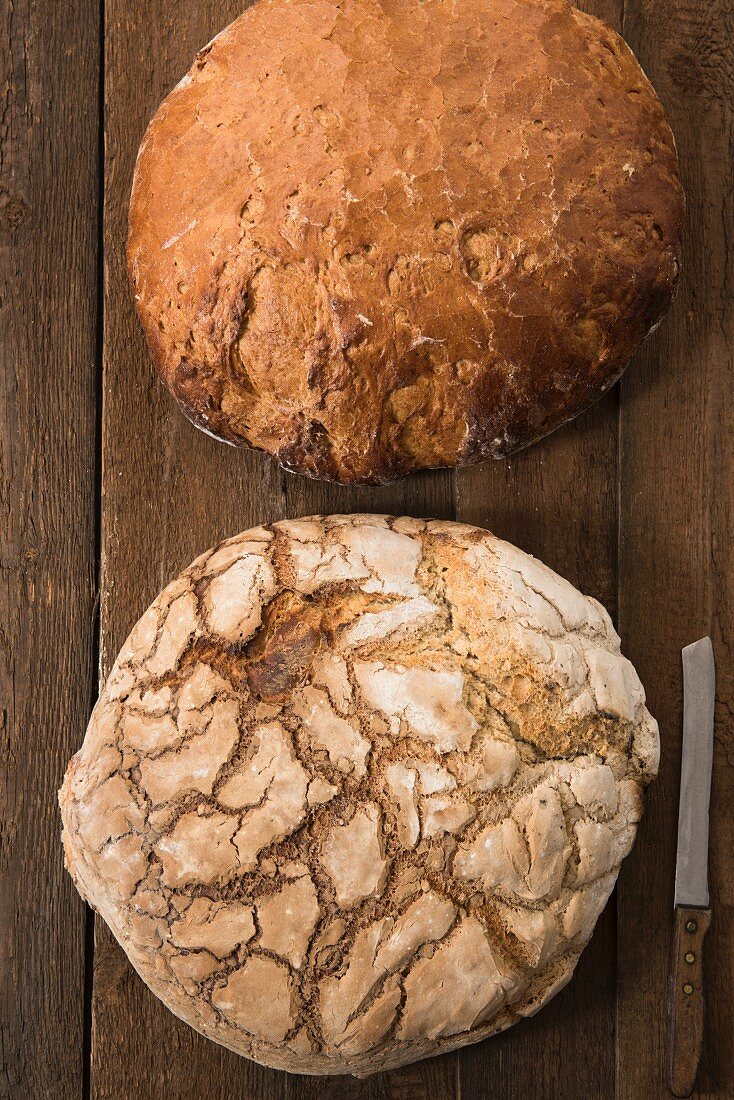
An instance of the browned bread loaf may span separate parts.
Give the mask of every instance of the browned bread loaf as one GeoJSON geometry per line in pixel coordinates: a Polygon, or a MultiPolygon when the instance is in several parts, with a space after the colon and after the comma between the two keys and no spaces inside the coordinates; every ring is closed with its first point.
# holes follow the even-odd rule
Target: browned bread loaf
{"type": "Polygon", "coordinates": [[[194,424],[229,442],[265,449],[291,470],[346,482],[382,482],[424,467],[459,465],[505,455],[550,432],[594,401],[617,379],[630,356],[667,310],[676,286],[683,206],[673,139],[655,94],[626,44],[606,25],[558,0],[320,0],[260,0],[209,45],[155,115],[141,148],[132,199],[129,262],[138,308],[160,374],[194,424]]]}
{"type": "Polygon", "coordinates": [[[644,705],[644,692],[604,609],[528,555],[474,527],[367,515],[284,522],[246,532],[202,556],[161,594],[138,624],[120,653],[61,791],[67,864],[82,894],[106,920],[145,982],[175,1013],[207,1036],[264,1064],[303,1073],[370,1073],[477,1041],[536,1011],[568,981],[634,839],[644,788],[658,768],[658,729],[644,705]]]}

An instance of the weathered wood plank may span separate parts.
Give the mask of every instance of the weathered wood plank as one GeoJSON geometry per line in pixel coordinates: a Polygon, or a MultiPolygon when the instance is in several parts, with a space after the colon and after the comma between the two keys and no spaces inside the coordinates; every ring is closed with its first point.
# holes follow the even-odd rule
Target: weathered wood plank
{"type": "Polygon", "coordinates": [[[95,437],[99,29],[97,0],[70,0],[61,6],[18,0],[0,4],[0,359],[3,375],[0,393],[0,936],[0,1094],[17,1100],[82,1096],[86,914],[63,867],[56,793],[69,757],[80,743],[91,700],[95,593],[95,437]]]}
{"type": "Polygon", "coordinates": [[[637,665],[661,728],[662,761],[636,852],[623,870],[619,890],[618,1097],[622,1100],[667,1096],[666,984],[672,933],[676,829],[682,726],[681,647],[711,632],[717,658],[718,696],[711,839],[712,930],[706,942],[706,979],[709,991],[704,1054],[696,1096],[720,1098],[734,1096],[734,920],[732,799],[734,791],[732,648],[734,644],[734,576],[731,534],[734,517],[733,349],[734,336],[732,227],[734,223],[732,45],[726,3],[677,0],[671,3],[628,1],[625,11],[625,33],[664,101],[677,139],[688,202],[688,226],[680,294],[673,313],[622,385],[621,455],[620,625],[626,650],[637,665]]]}
{"type": "MultiPolygon", "coordinates": [[[[237,0],[215,3],[109,0],[106,6],[106,72],[107,144],[105,198],[106,291],[102,625],[102,671],[105,675],[126,633],[160,588],[199,552],[226,535],[264,521],[324,511],[394,511],[447,516],[453,513],[453,475],[429,474],[392,488],[348,490],[286,475],[264,456],[230,449],[203,436],[186,423],[157,382],[135,318],[124,265],[127,206],[135,155],[147,121],[166,92],[183,74],[196,52],[242,8],[237,0]]],[[[126,1095],[153,1100],[165,1094],[170,1100],[213,1100],[222,1096],[287,1097],[291,1100],[330,1096],[366,1100],[404,1097],[449,1100],[455,1096],[456,1059],[452,1056],[364,1082],[291,1077],[262,1069],[202,1039],[163,1008],[135,976],[103,923],[97,922],[94,995],[93,1097],[119,1100],[121,1071],[126,1095]]]]}

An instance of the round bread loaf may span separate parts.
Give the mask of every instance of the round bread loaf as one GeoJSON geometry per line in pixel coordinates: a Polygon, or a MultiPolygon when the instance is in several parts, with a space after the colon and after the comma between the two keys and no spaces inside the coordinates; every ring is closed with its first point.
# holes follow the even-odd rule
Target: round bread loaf
{"type": "Polygon", "coordinates": [[[568,981],[634,839],[644,787],[658,769],[658,735],[640,684],[604,609],[528,555],[472,526],[367,515],[304,519],[250,530],[200,557],[156,599],[126,641],[94,712],[83,747],[71,763],[60,795],[67,865],[82,895],[104,917],[140,975],[171,1010],[206,1036],[266,1065],[303,1073],[371,1073],[477,1041],[534,1012],[568,981]]]}
{"type": "Polygon", "coordinates": [[[266,450],[292,471],[345,482],[383,482],[420,468],[459,465],[508,454],[550,432],[593,402],[618,378],[630,356],[667,310],[676,286],[683,207],[674,143],[660,104],[629,48],[610,28],[559,0],[319,0],[260,0],[209,45],[155,115],[140,149],[132,200],[128,259],[137,305],[159,372],[190,420],[216,437],[266,450]]]}

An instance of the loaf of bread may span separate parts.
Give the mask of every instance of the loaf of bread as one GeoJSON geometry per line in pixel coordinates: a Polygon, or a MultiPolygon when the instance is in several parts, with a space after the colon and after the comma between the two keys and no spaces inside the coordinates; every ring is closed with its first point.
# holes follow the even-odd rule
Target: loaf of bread
{"type": "Polygon", "coordinates": [[[109,925],[141,977],[171,1010],[209,1038],[266,1065],[301,1073],[366,1075],[482,1039],[535,1012],[568,982],[635,837],[644,787],[658,769],[658,727],[644,706],[644,692],[604,609],[531,557],[484,531],[460,524],[366,515],[303,519],[250,530],[201,556],[160,595],[138,623],[118,657],[60,793],[66,862],[79,890],[109,925]]]}
{"type": "Polygon", "coordinates": [[[152,120],[140,151],[131,206],[129,264],[137,305],[160,375],[194,424],[225,441],[264,449],[293,471],[344,482],[384,482],[421,468],[460,465],[508,454],[544,436],[591,404],[618,378],[631,355],[668,309],[676,287],[683,207],[674,142],[659,101],[628,47],[610,28],[561,0],[259,0],[207,47],[152,120]]]}

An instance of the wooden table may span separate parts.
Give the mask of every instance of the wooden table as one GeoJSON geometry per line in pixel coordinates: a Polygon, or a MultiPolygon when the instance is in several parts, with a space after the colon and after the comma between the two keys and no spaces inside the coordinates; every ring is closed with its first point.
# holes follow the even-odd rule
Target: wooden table
{"type": "Polygon", "coordinates": [[[0,834],[0,1094],[5,1098],[164,1100],[355,1098],[650,1100],[665,1095],[666,975],[671,929],[681,730],[681,646],[710,632],[719,664],[711,853],[713,925],[707,944],[708,1016],[698,1097],[734,1097],[734,315],[733,94],[732,11],[728,0],[593,0],[583,5],[624,31],[667,107],[679,147],[690,213],[682,285],[675,309],[608,397],[574,424],[514,458],[465,471],[428,473],[382,489],[345,489],[287,475],[265,456],[227,449],[192,429],[157,384],[135,317],[123,263],[127,207],[134,156],[150,115],[202,45],[240,10],[237,0],[1,0],[0,77],[0,339],[3,351],[1,466],[0,758],[3,819],[0,834]],[[56,794],[68,757],[78,748],[97,689],[129,628],[167,580],[210,544],[260,521],[353,509],[452,517],[484,525],[540,557],[610,609],[660,722],[663,760],[637,843],[571,985],[538,1016],[493,1041],[366,1081],[290,1077],[258,1067],[202,1039],[163,1008],[138,980],[104,925],[86,912],[62,867],[56,794]]]}

